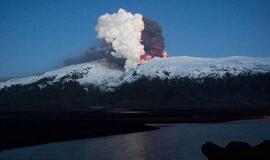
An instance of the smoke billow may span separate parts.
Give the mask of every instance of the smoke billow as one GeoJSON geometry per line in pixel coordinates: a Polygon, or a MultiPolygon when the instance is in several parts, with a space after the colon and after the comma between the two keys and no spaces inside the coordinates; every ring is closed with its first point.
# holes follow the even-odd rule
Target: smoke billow
{"type": "Polygon", "coordinates": [[[97,34],[99,38],[104,39],[107,43],[111,44],[114,51],[110,53],[117,58],[122,58],[126,59],[125,65],[125,69],[127,70],[135,68],[139,64],[140,56],[144,54],[144,46],[140,43],[141,39],[141,34],[144,28],[144,25],[141,14],[133,14],[122,9],[118,9],[120,10],[116,13],[112,14],[106,14],[99,17],[97,26],[96,27],[97,34]]]}
{"type": "Polygon", "coordinates": [[[125,70],[129,70],[137,67],[138,64],[142,55],[147,54],[151,55],[153,57],[157,56],[161,58],[164,47],[164,39],[160,25],[156,22],[148,18],[144,17],[140,14],[133,14],[124,10],[125,9],[119,9],[118,13],[110,14],[105,14],[99,17],[97,27],[96,25],[97,36],[101,39],[101,43],[100,47],[96,47],[88,48],[83,56],[76,58],[71,59],[67,59],[64,63],[68,65],[88,62],[92,61],[105,58],[110,61],[124,66],[125,70]]]}

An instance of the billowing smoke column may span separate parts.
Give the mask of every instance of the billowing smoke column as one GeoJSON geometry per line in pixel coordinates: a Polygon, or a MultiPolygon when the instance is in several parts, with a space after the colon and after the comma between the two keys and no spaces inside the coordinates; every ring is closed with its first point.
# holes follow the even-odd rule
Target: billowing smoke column
{"type": "Polygon", "coordinates": [[[130,69],[136,68],[140,60],[140,56],[144,54],[144,47],[141,43],[141,36],[144,26],[143,18],[141,14],[133,14],[121,9],[117,13],[111,14],[106,14],[99,17],[97,26],[96,27],[97,34],[99,38],[104,39],[107,43],[111,44],[114,51],[110,54],[117,58],[122,58],[126,59],[125,66],[126,71],[130,69]]]}
{"type": "Polygon", "coordinates": [[[142,64],[154,57],[163,57],[162,53],[164,49],[164,39],[160,25],[156,22],[148,18],[144,17],[140,14],[133,14],[121,9],[116,13],[112,14],[105,14],[99,17],[98,22],[96,29],[98,37],[101,39],[101,43],[100,47],[94,47],[88,48],[83,56],[76,58],[68,59],[64,62],[66,66],[67,65],[83,63],[105,58],[110,61],[118,64],[122,66],[127,70],[135,68],[139,63],[142,64]]]}

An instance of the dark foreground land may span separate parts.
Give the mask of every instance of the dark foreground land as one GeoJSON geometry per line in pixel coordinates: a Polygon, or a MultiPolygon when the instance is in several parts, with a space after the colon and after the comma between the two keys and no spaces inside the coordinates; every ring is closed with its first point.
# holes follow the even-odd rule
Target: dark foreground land
{"type": "Polygon", "coordinates": [[[109,109],[100,109],[96,110],[82,110],[60,111],[0,111],[0,151],[17,147],[27,146],[59,141],[69,140],[102,136],[142,131],[147,131],[155,129],[159,129],[146,124],[169,123],[206,123],[221,122],[237,120],[263,118],[267,118],[270,114],[270,110],[249,110],[244,112],[241,110],[179,110],[139,111],[135,111],[115,109],[113,110],[109,109]]]}
{"type": "Polygon", "coordinates": [[[260,160],[269,160],[270,158],[270,140],[266,140],[261,143],[255,146],[251,146],[247,143],[245,142],[233,141],[228,144],[225,148],[219,146],[213,143],[209,142],[205,143],[201,148],[203,154],[210,160],[260,160]]]}

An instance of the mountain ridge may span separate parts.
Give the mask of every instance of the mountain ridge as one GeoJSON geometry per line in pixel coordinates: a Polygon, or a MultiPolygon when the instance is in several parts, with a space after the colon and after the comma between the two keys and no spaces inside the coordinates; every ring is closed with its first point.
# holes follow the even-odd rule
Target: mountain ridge
{"type": "Polygon", "coordinates": [[[183,77],[199,79],[207,77],[213,77],[220,78],[226,74],[237,75],[241,73],[265,73],[270,72],[270,57],[265,58],[237,56],[214,58],[207,58],[183,56],[178,56],[176,57],[170,57],[166,59],[160,58],[154,58],[147,63],[139,66],[134,70],[124,71],[122,66],[104,59],[97,60],[95,61],[67,66],[62,68],[50,71],[40,75],[21,78],[12,79],[4,82],[0,82],[0,89],[7,88],[13,85],[25,85],[38,82],[43,79],[47,79],[45,85],[38,86],[41,88],[59,81],[76,81],[83,85],[94,85],[104,90],[110,90],[121,85],[122,84],[132,82],[142,77],[168,79],[178,78],[183,77]]]}

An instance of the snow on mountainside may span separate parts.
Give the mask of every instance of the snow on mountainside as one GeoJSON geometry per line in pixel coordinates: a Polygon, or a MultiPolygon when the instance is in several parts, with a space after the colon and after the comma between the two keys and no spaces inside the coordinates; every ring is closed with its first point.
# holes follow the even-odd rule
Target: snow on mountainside
{"type": "MultiPolygon", "coordinates": [[[[14,85],[24,85],[37,82],[42,79],[46,78],[46,85],[59,81],[66,81],[75,80],[82,85],[92,84],[104,89],[110,89],[118,86],[124,82],[131,82],[143,76],[151,77],[170,78],[180,77],[203,78],[208,76],[215,77],[222,77],[226,72],[235,75],[246,72],[255,73],[265,73],[270,71],[270,58],[239,57],[238,56],[217,58],[200,58],[194,57],[180,56],[178,57],[171,57],[167,59],[155,58],[143,65],[140,65],[137,69],[126,72],[120,67],[118,65],[111,63],[104,59],[81,64],[73,65],[65,67],[36,76],[14,79],[9,80],[5,82],[0,82],[0,89],[14,85]]],[[[41,88],[46,86],[40,85],[41,88]]]]}

